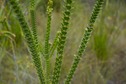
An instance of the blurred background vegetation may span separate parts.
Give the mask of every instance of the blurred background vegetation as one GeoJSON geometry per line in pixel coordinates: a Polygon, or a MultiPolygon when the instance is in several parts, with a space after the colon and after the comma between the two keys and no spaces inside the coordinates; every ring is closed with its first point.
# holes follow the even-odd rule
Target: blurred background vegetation
{"type": "MultiPolygon", "coordinates": [[[[104,7],[97,20],[94,27],[94,31],[90,40],[88,44],[88,46],[84,55],[80,63],[78,68],[72,81],[72,84],[126,84],[126,49],[126,9],[125,11],[126,5],[126,0],[105,0],[104,7]]],[[[12,10],[8,4],[7,0],[0,0],[0,84],[39,84],[39,83],[35,69],[34,65],[32,64],[32,60],[30,55],[29,54],[26,43],[19,24],[12,10]]],[[[80,43],[80,41],[82,37],[84,29],[87,25],[95,0],[75,0],[73,7],[70,27],[69,27],[67,40],[65,49],[63,67],[62,69],[61,84],[66,76],[67,73],[72,63],[73,57],[73,56],[76,52],[80,43]]],[[[41,44],[43,44],[45,35],[46,21],[47,17],[46,16],[46,8],[47,0],[36,0],[36,5],[37,27],[39,40],[41,44]]],[[[54,0],[54,8],[52,18],[52,22],[51,35],[50,42],[53,42],[55,36],[57,31],[60,29],[60,25],[62,17],[63,5],[64,4],[62,0],[54,0]]],[[[18,0],[22,8],[27,20],[30,26],[29,11],[29,1],[31,0],[18,0]]],[[[52,59],[52,67],[50,68],[53,68],[53,64],[55,59],[55,54],[52,59]]]]}

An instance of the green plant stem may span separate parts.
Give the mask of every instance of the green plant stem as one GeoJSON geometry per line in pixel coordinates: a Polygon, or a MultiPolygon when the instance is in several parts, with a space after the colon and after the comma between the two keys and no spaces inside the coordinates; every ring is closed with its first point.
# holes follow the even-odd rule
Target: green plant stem
{"type": "Polygon", "coordinates": [[[53,8],[52,10],[53,1],[51,0],[48,1],[47,12],[47,26],[46,31],[45,44],[45,53],[44,53],[46,61],[46,84],[49,84],[49,80],[50,76],[49,71],[50,73],[50,66],[49,68],[50,64],[49,53],[49,47],[50,49],[49,42],[50,34],[51,24],[51,20],[52,12],[53,8]]]}
{"type": "Polygon", "coordinates": [[[35,43],[38,49],[38,43],[37,30],[36,23],[36,19],[35,15],[36,17],[35,10],[35,0],[31,0],[30,3],[31,1],[30,6],[30,11],[31,19],[32,33],[35,43]]]}
{"type": "Polygon", "coordinates": [[[47,12],[47,26],[46,31],[45,44],[45,58],[48,59],[49,55],[49,43],[50,31],[51,23],[52,9],[52,2],[53,4],[52,0],[50,0],[48,1],[47,12]]]}
{"type": "Polygon", "coordinates": [[[53,43],[50,49],[50,57],[49,55],[50,59],[52,57],[57,46],[59,41],[59,36],[61,32],[59,31],[58,31],[55,38],[53,43]]]}
{"type": "Polygon", "coordinates": [[[5,24],[6,29],[9,31],[10,30],[10,26],[7,21],[7,20],[6,16],[3,21],[3,27],[5,24]]]}
{"type": "Polygon", "coordinates": [[[12,8],[14,11],[17,17],[22,29],[26,39],[26,41],[30,50],[33,60],[34,64],[35,64],[38,75],[40,80],[41,84],[45,84],[45,80],[43,75],[42,64],[41,66],[40,56],[37,50],[37,48],[35,44],[34,39],[28,25],[25,19],[22,11],[19,5],[16,1],[17,0],[11,0],[7,1],[9,2],[12,7],[12,8]]]}
{"type": "Polygon", "coordinates": [[[50,72],[50,67],[51,63],[50,65],[50,59],[47,59],[46,62],[46,84],[50,84],[50,75],[51,77],[50,72]]]}
{"type": "Polygon", "coordinates": [[[77,53],[77,55],[75,55],[73,63],[68,74],[66,79],[65,80],[65,84],[70,84],[70,80],[71,81],[74,74],[78,65],[81,58],[83,54],[83,52],[84,52],[89,39],[90,39],[91,33],[93,29],[93,26],[95,22],[101,8],[103,4],[104,0],[97,0],[92,13],[91,17],[89,21],[89,23],[86,29],[85,28],[85,32],[81,42],[81,44],[77,53]]]}
{"type": "Polygon", "coordinates": [[[59,42],[57,48],[57,55],[54,69],[53,73],[52,84],[58,84],[59,79],[61,70],[62,62],[63,55],[65,43],[66,39],[67,31],[69,24],[69,23],[71,12],[72,0],[65,0],[65,10],[63,16],[64,14],[63,20],[62,18],[63,22],[62,20],[61,34],[59,36],[59,42]]]}

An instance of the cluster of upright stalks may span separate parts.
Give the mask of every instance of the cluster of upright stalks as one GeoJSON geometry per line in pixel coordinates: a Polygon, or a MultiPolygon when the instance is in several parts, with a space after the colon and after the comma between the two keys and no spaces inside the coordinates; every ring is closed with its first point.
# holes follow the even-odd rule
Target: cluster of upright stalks
{"type": "MultiPolygon", "coordinates": [[[[64,0],[64,9],[62,21],[61,26],[61,30],[57,32],[56,36],[51,46],[49,43],[50,34],[51,24],[51,19],[53,7],[53,0],[48,0],[47,13],[47,23],[45,40],[45,44],[42,50],[41,51],[39,43],[38,41],[36,28],[36,22],[35,5],[35,0],[30,0],[30,6],[31,24],[33,25],[29,26],[25,19],[23,12],[19,5],[19,3],[15,0],[8,0],[9,3],[16,15],[22,29],[27,43],[31,54],[32,56],[33,62],[36,68],[40,81],[41,84],[59,84],[59,79],[61,75],[62,60],[63,56],[65,43],[67,35],[67,31],[69,26],[71,14],[71,12],[73,0],[64,0]],[[53,73],[52,75],[50,72],[50,60],[53,55],[53,54],[55,50],[57,50],[57,54],[54,68],[53,73]],[[43,56],[44,57],[46,66],[44,70],[41,63],[42,63],[40,58],[41,52],[43,56]]],[[[81,58],[84,52],[89,39],[90,39],[91,33],[93,30],[93,26],[95,22],[100,10],[102,7],[104,0],[96,0],[96,2],[90,19],[87,27],[84,32],[83,39],[82,37],[81,43],[78,50],[76,55],[74,56],[73,63],[65,79],[64,84],[70,84],[71,81],[73,77],[78,65],[81,58]]]]}

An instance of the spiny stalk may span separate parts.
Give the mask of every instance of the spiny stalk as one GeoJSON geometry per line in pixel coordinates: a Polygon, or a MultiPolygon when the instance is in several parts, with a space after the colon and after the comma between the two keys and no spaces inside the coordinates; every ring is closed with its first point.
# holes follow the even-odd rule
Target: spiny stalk
{"type": "Polygon", "coordinates": [[[81,42],[81,44],[77,53],[77,55],[75,55],[73,63],[69,72],[66,79],[65,80],[65,84],[70,84],[70,82],[75,72],[79,62],[83,54],[83,52],[84,52],[89,39],[90,39],[91,33],[93,29],[93,26],[99,13],[104,1],[105,0],[97,0],[92,13],[91,17],[89,21],[89,23],[86,29],[85,28],[85,32],[81,42]]]}
{"type": "Polygon", "coordinates": [[[30,11],[31,19],[32,33],[35,43],[38,49],[38,42],[37,31],[36,23],[36,19],[35,15],[36,17],[35,10],[35,0],[30,0],[30,11]]]}
{"type": "Polygon", "coordinates": [[[16,15],[21,26],[26,39],[26,41],[30,50],[34,64],[35,64],[38,75],[40,80],[41,84],[45,84],[45,80],[43,75],[42,64],[41,66],[40,56],[38,52],[37,53],[37,48],[35,44],[34,39],[28,25],[25,19],[22,11],[19,5],[16,1],[17,0],[8,0],[8,1],[12,7],[12,8],[14,11],[16,15]]]}
{"type": "Polygon", "coordinates": [[[50,78],[50,65],[49,52],[49,47],[50,49],[49,43],[50,33],[51,23],[52,9],[53,11],[52,5],[53,7],[53,1],[51,0],[48,1],[47,10],[47,26],[46,31],[45,44],[45,53],[44,53],[46,61],[46,84],[49,84],[50,80],[49,82],[50,78]]]}
{"type": "Polygon", "coordinates": [[[38,52],[41,52],[44,57],[43,49],[43,46],[40,44],[39,44],[37,32],[36,19],[36,11],[35,13],[36,5],[36,0],[30,0],[30,9],[31,21],[31,25],[32,29],[31,27],[32,31],[32,34],[37,48],[38,52]]]}
{"type": "Polygon", "coordinates": [[[49,42],[50,32],[51,22],[52,10],[52,6],[53,4],[52,0],[49,0],[48,3],[47,10],[47,14],[48,18],[47,23],[46,33],[45,42],[45,58],[48,59],[49,55],[49,42]]]}
{"type": "Polygon", "coordinates": [[[54,69],[52,81],[52,84],[58,84],[59,79],[61,70],[62,61],[64,48],[65,43],[66,39],[67,31],[69,24],[69,23],[71,12],[72,0],[65,0],[65,10],[63,14],[64,16],[62,20],[61,34],[59,36],[59,42],[57,48],[57,55],[54,69]]]}

